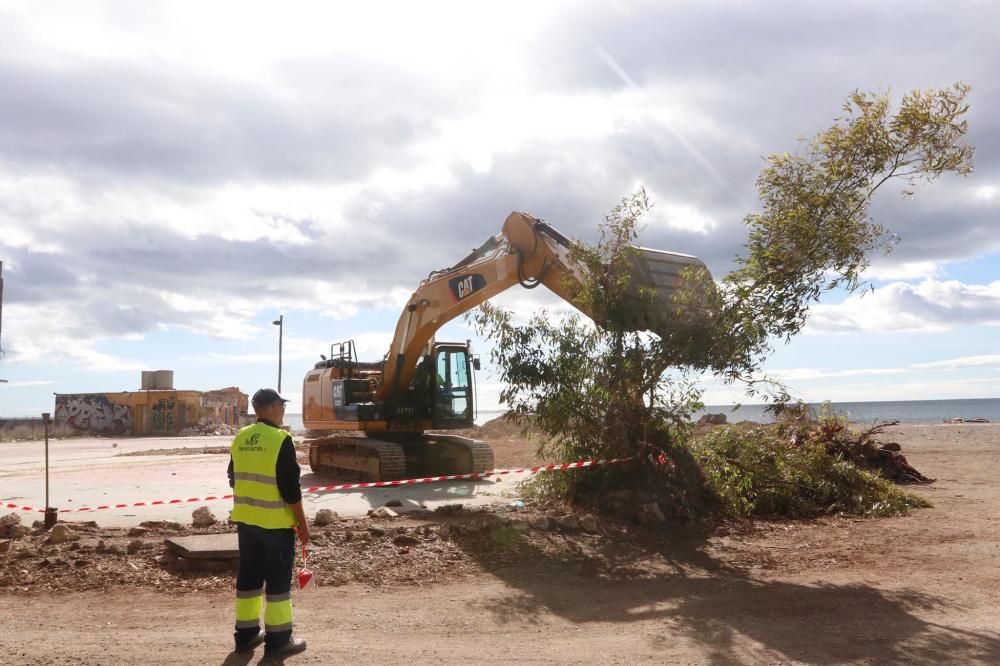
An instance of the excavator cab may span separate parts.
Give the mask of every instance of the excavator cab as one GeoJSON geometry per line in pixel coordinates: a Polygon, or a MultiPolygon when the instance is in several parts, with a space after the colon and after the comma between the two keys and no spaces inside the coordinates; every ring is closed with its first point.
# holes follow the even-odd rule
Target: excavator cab
{"type": "Polygon", "coordinates": [[[437,343],[433,348],[431,380],[433,384],[431,395],[433,429],[467,428],[473,426],[474,414],[474,397],[472,381],[472,363],[468,345],[449,343],[437,343]]]}

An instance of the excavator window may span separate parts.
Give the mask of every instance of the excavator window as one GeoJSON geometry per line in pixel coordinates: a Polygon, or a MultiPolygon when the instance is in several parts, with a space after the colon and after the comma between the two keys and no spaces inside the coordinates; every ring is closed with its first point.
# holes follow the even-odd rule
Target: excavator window
{"type": "Polygon", "coordinates": [[[439,427],[447,424],[472,423],[472,398],[469,371],[469,357],[466,349],[445,349],[437,350],[434,399],[434,423],[439,427]]]}

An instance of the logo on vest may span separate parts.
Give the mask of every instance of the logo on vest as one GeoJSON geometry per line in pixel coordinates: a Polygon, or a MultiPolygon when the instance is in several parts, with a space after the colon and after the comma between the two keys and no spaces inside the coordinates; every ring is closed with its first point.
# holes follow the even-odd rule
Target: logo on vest
{"type": "Polygon", "coordinates": [[[263,446],[259,445],[260,433],[254,433],[248,437],[247,441],[239,447],[240,452],[263,451],[263,446]]]}

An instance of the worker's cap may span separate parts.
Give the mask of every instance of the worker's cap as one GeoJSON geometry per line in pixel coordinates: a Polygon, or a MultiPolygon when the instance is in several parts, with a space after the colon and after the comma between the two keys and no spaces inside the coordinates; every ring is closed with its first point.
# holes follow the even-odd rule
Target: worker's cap
{"type": "Polygon", "coordinates": [[[282,398],[275,389],[265,388],[257,391],[252,398],[252,404],[255,406],[266,406],[279,401],[283,403],[289,402],[289,400],[282,398]]]}

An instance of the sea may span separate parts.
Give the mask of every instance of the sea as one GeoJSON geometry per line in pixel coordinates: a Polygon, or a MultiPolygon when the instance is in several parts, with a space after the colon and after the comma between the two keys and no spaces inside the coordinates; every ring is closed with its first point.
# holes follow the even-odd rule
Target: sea
{"type": "MultiPolygon", "coordinates": [[[[965,399],[897,401],[845,402],[829,402],[826,407],[835,414],[847,417],[849,421],[861,424],[879,421],[898,421],[902,423],[940,423],[955,419],[969,420],[985,419],[993,423],[1000,423],[1000,398],[987,399],[965,399]]],[[[736,405],[709,405],[693,415],[693,421],[705,414],[725,413],[728,422],[750,421],[764,423],[773,422],[773,417],[766,411],[767,405],[757,404],[736,405]]],[[[474,423],[481,425],[500,416],[503,411],[495,410],[479,410],[474,423]]],[[[285,414],[285,423],[295,429],[303,429],[302,414],[285,414]]],[[[818,413],[825,405],[816,403],[809,405],[818,413]]]]}

